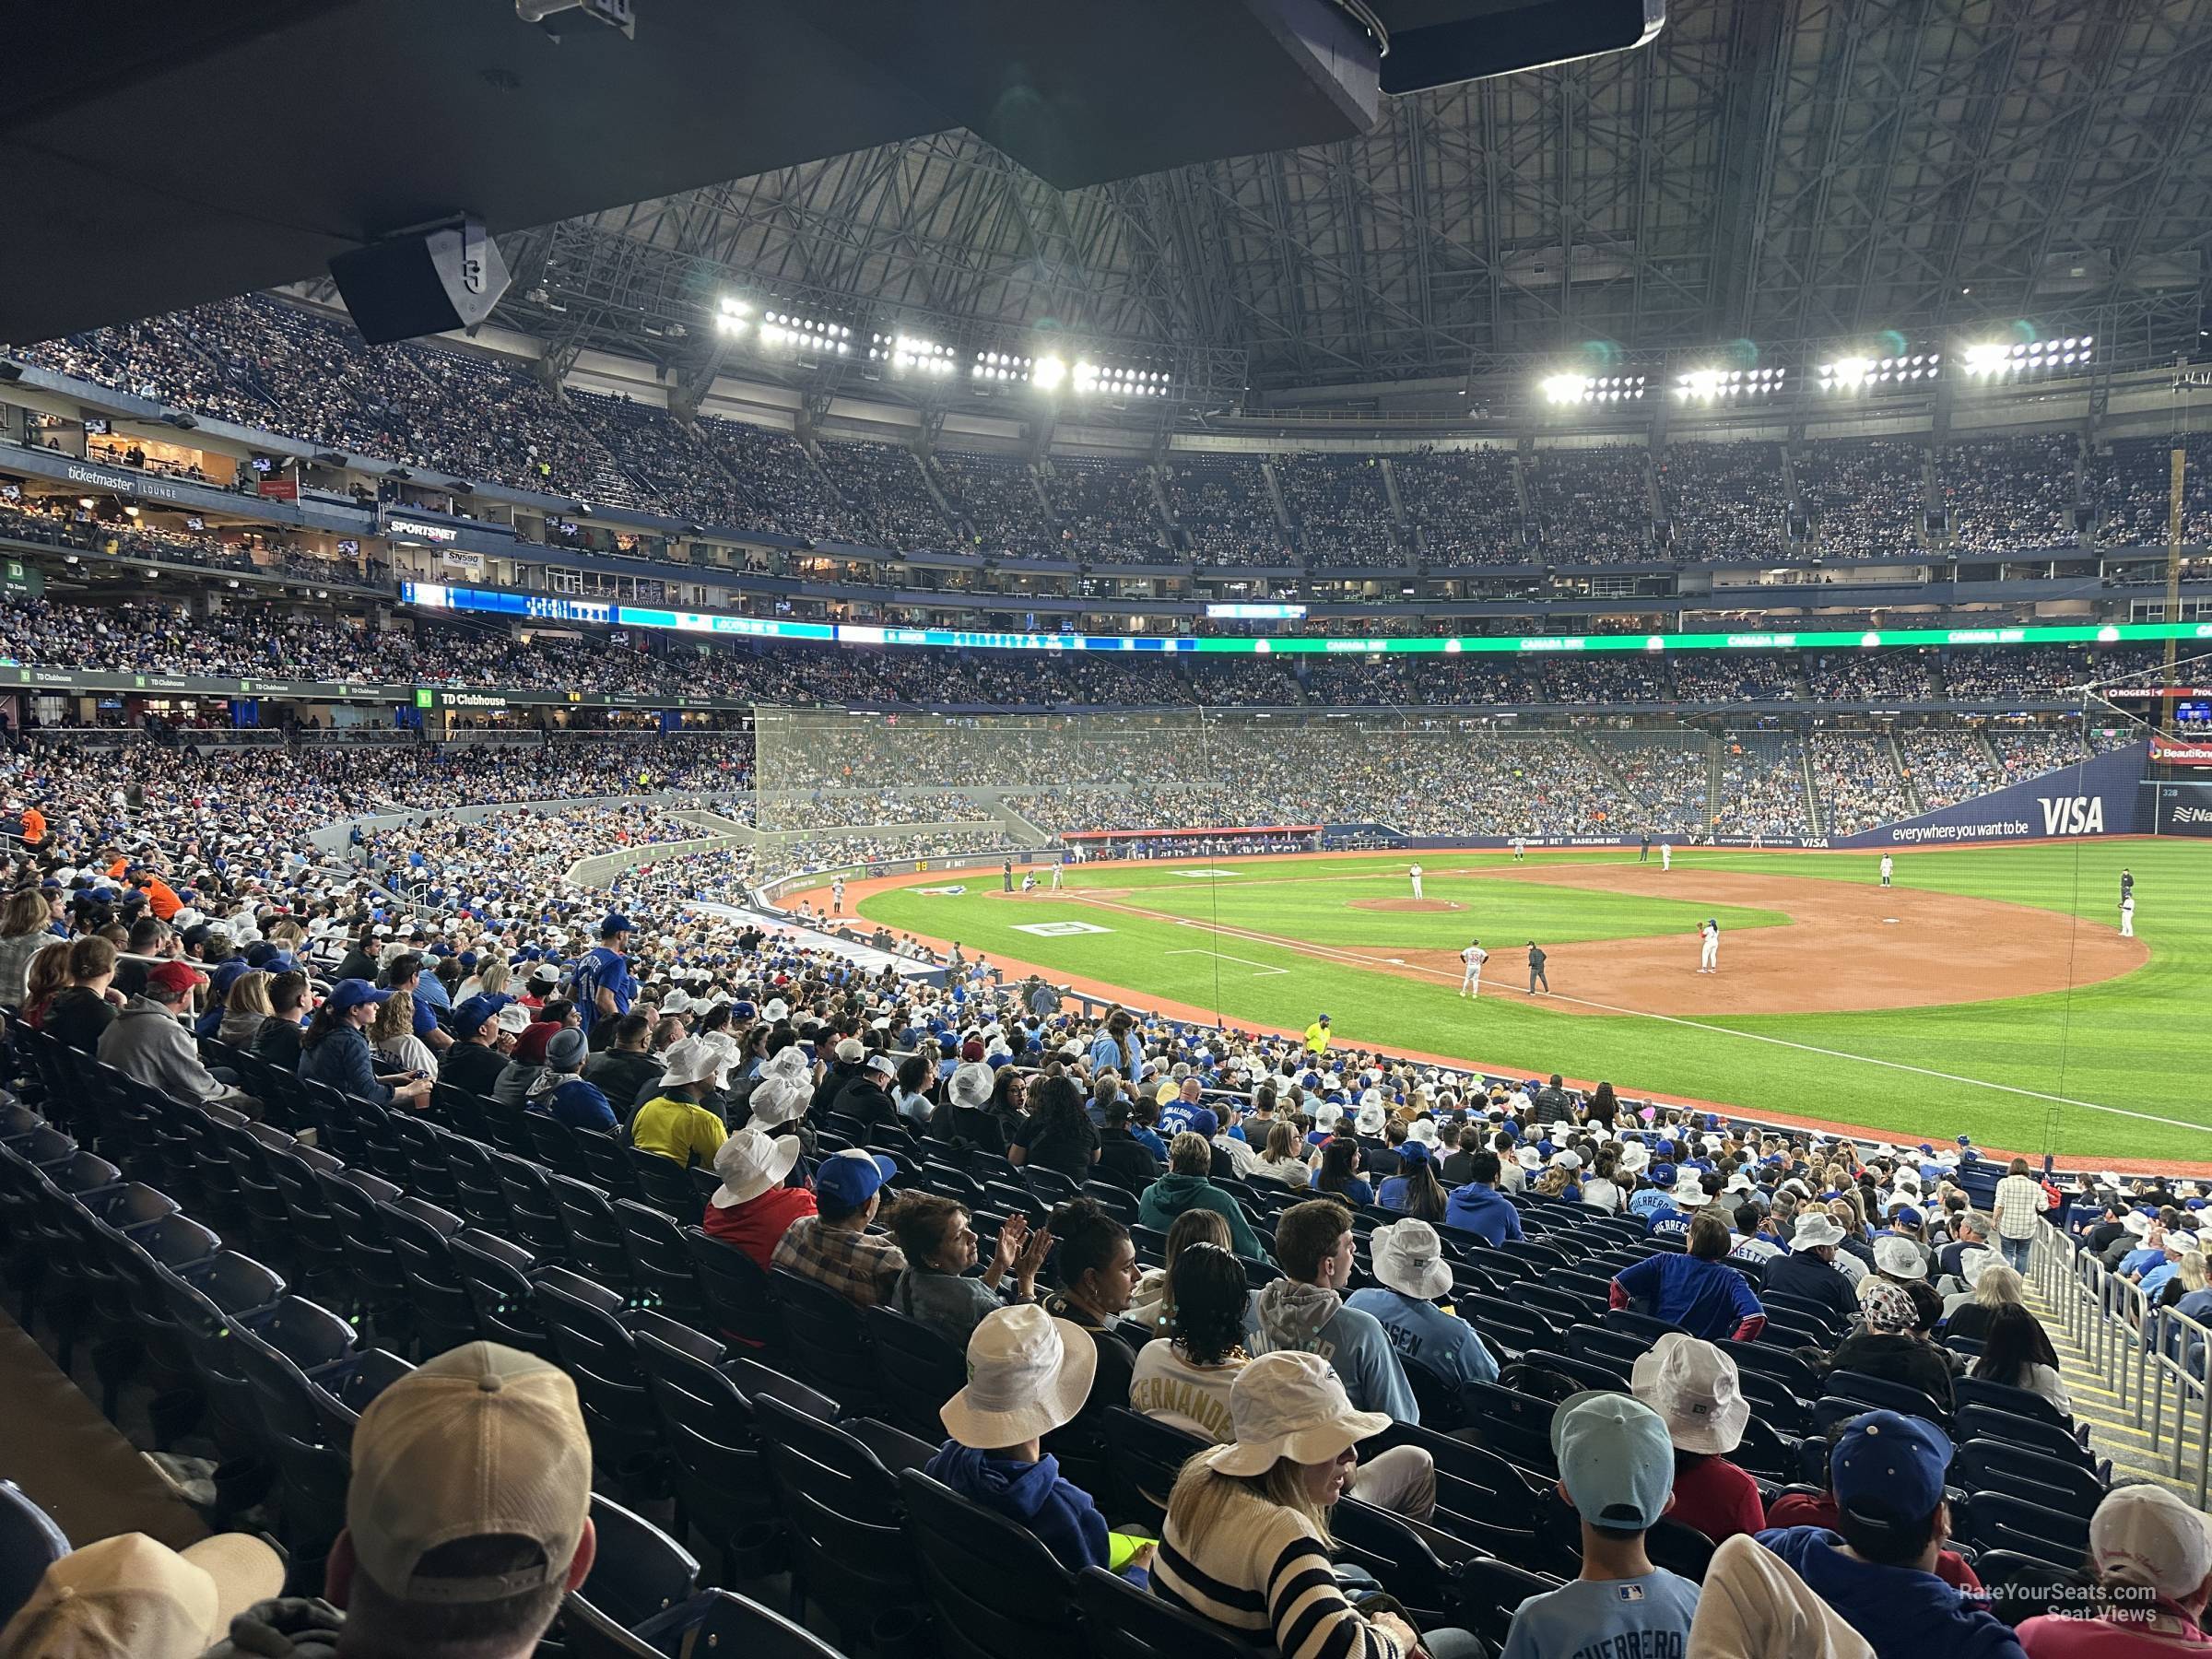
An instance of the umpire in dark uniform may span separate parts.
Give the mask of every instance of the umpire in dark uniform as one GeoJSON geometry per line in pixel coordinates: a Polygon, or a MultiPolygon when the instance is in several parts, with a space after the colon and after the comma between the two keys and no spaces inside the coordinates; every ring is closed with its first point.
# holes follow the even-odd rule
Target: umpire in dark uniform
{"type": "Polygon", "coordinates": [[[1540,983],[1544,994],[1548,994],[1548,982],[1546,973],[1547,953],[1532,939],[1528,944],[1529,990],[1531,995],[1537,994],[1540,983]]]}
{"type": "Polygon", "coordinates": [[[2120,898],[2124,901],[2131,897],[2135,882],[2131,868],[2124,867],[2120,880],[2120,898]]]}

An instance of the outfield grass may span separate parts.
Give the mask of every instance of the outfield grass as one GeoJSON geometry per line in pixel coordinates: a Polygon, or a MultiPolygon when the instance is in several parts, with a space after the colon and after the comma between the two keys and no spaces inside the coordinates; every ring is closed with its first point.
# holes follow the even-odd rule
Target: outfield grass
{"type": "MultiPolygon", "coordinates": [[[[2074,843],[1900,853],[1900,885],[2036,906],[2113,924],[2121,866],[2137,876],[2137,929],[2151,955],[2139,971],[2069,993],[1865,1014],[1785,1015],[1702,1019],[1694,1027],[1641,1017],[1568,1014],[1503,995],[1470,1007],[1450,986],[1334,965],[1260,942],[1207,936],[1213,921],[1319,944],[1458,948],[1475,924],[1496,939],[1559,942],[1689,930],[1711,908],[1532,883],[1480,883],[1478,912],[1381,914],[1345,908],[1347,898],[1406,896],[1405,854],[1311,864],[1220,861],[1230,879],[1189,879],[1173,865],[1085,870],[1070,877],[1078,886],[1141,888],[1127,902],[1187,918],[1187,926],[1069,901],[991,900],[979,880],[959,898],[891,890],[864,901],[861,913],[894,927],[962,941],[971,953],[1012,957],[1265,1024],[1299,1029],[1325,1007],[1343,1043],[1459,1054],[1505,1067],[1610,1077],[1626,1091],[1647,1089],[1864,1124],[1921,1138],[1967,1133],[1982,1143],[2087,1158],[2212,1158],[2212,1024],[2204,993],[2212,966],[2212,846],[2176,841],[2074,843]],[[1044,938],[1016,928],[1057,920],[1088,922],[1112,932],[1044,938]],[[2072,1105],[2006,1092],[1994,1084],[2063,1098],[2072,1105]],[[1731,1033],[1745,1033],[1835,1053],[1810,1053],[1731,1033]],[[1973,1081],[1947,1081],[1899,1067],[1947,1073],[1973,1081]]],[[[1872,882],[1874,854],[1677,853],[1707,868],[1872,882]]],[[[1455,853],[1423,856],[1428,871],[1496,865],[1507,855],[1455,853]]],[[[1957,974],[1972,941],[1931,948],[1930,974],[1957,974]]],[[[1474,879],[1429,875],[1427,896],[1467,901],[1474,879]]],[[[1723,912],[1724,930],[1783,922],[1770,911],[1723,912]]],[[[1542,858],[1619,863],[1613,852],[1542,858]]]]}

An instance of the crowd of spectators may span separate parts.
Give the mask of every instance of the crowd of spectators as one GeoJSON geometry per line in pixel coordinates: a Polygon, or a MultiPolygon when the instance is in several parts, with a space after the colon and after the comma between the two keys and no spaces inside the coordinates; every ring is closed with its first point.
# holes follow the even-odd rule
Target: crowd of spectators
{"type": "Polygon", "coordinates": [[[1515,479],[1513,452],[1500,448],[1427,449],[1394,457],[1391,464],[1406,512],[1418,530],[1421,558],[1431,566],[1521,564],[1533,557],[1515,479]]]}
{"type": "Polygon", "coordinates": [[[1887,439],[1829,440],[1806,445],[1795,461],[1798,488],[1819,539],[1820,549],[1827,554],[1912,555],[1923,547],[1922,527],[1925,502],[1926,450],[1918,441],[1887,439]]]}
{"type": "Polygon", "coordinates": [[[989,556],[1035,559],[1057,557],[1059,535],[1045,508],[1038,476],[1026,460],[941,448],[929,457],[947,499],[962,517],[970,544],[989,556]]]}
{"type": "Polygon", "coordinates": [[[2031,779],[2085,760],[2091,755],[2079,730],[2071,726],[2053,729],[2026,728],[1992,730],[1986,735],[2001,768],[2001,783],[2008,784],[2031,779]]]}
{"type": "Polygon", "coordinates": [[[1641,807],[1642,826],[1655,835],[1683,836],[1694,829],[1702,830],[1710,820],[1712,751],[1705,737],[1674,733],[1617,733],[1587,738],[1600,757],[1607,759],[1641,807]]]}
{"type": "Polygon", "coordinates": [[[1913,810],[1888,737],[1874,734],[1819,732],[1811,736],[1809,750],[1814,785],[1818,794],[1822,828],[1830,836],[1846,835],[1913,816],[1913,810]]]}
{"type": "Polygon", "coordinates": [[[347,587],[389,591],[393,582],[389,567],[379,561],[343,560],[288,543],[257,527],[227,527],[221,531],[190,529],[178,514],[173,524],[149,514],[104,517],[75,497],[31,496],[0,488],[0,535],[18,540],[116,557],[347,587]]]}
{"type": "Polygon", "coordinates": [[[1936,699],[1930,676],[1935,653],[1926,651],[1886,651],[1875,652],[1806,653],[1805,662],[1807,680],[1815,699],[1826,702],[1924,702],[1936,699]]]}
{"type": "Polygon", "coordinates": [[[114,330],[103,330],[27,349],[26,360],[216,418],[269,429],[313,443],[468,478],[634,506],[653,505],[648,490],[629,480],[581,423],[519,362],[460,353],[433,344],[364,347],[343,322],[261,296],[247,296],[114,330]]]}
{"type": "Polygon", "coordinates": [[[1098,456],[1072,455],[1053,457],[1045,478],[1046,494],[1058,532],[1058,557],[1067,559],[1106,564],[1171,564],[1182,561],[1167,546],[1166,530],[1155,496],[1152,470],[1145,464],[1098,456]]]}
{"type": "MultiPolygon", "coordinates": [[[[2096,540],[2102,546],[2163,547],[2169,534],[2172,438],[2126,438],[2113,441],[2093,462],[2091,493],[2097,511],[2096,540]]],[[[2212,535],[2212,434],[2186,434],[2179,441],[2186,455],[2183,480],[2183,538],[2200,545],[2212,535]]]]}
{"type": "Polygon", "coordinates": [[[1795,653],[1741,654],[1724,652],[1709,654],[1685,655],[1672,664],[1676,696],[1682,702],[1708,703],[1797,701],[1801,697],[1801,665],[1795,653]]]}
{"type": "Polygon", "coordinates": [[[1735,731],[1725,734],[1721,744],[1719,788],[1713,831],[1721,836],[1801,837],[1812,832],[1806,800],[1804,740],[1791,734],[1735,731]]]}
{"type": "Polygon", "coordinates": [[[945,550],[959,546],[962,538],[934,496],[918,455],[900,445],[861,441],[824,440],[818,446],[823,468],[847,509],[848,541],[901,551],[945,550]]]}
{"type": "Polygon", "coordinates": [[[1654,456],[1663,502],[1673,528],[1672,555],[1683,560],[1772,559],[1782,553],[1786,532],[1788,493],[1780,444],[1765,441],[1684,441],[1669,444],[1654,456]]]}
{"type": "Polygon", "coordinates": [[[2071,434],[2040,434],[1955,441],[1938,453],[1937,479],[1954,547],[1963,550],[1994,551],[2052,549],[2078,543],[2075,509],[2079,496],[2080,444],[2071,434]]]}
{"type": "Polygon", "coordinates": [[[1649,557],[1651,520],[1648,450],[1641,445],[1602,445],[1588,447],[1550,447],[1536,449],[1524,458],[1524,475],[1546,562],[1553,564],[1633,561],[1649,557]]]}
{"type": "Polygon", "coordinates": [[[1167,490],[1179,529],[1197,563],[1227,566],[1294,564],[1300,562],[1276,509],[1262,460],[1253,456],[1192,453],[1173,455],[1167,468],[1167,490]]]}
{"type": "Polygon", "coordinates": [[[696,428],[683,424],[667,411],[624,397],[572,390],[565,394],[568,406],[601,442],[626,474],[645,488],[653,509],[709,526],[737,528],[771,528],[726,467],[703,443],[696,428]]]}
{"type": "Polygon", "coordinates": [[[1309,562],[1316,566],[1397,563],[1394,518],[1381,463],[1377,458],[1307,453],[1274,455],[1271,465],[1309,562]]]}
{"type": "Polygon", "coordinates": [[[700,416],[698,425],[701,441],[738,483],[749,506],[741,526],[778,532],[806,540],[858,541],[844,508],[825,476],[793,433],[711,415],[700,416]]]}
{"type": "Polygon", "coordinates": [[[1934,811],[2002,787],[2008,780],[1997,759],[1976,731],[1923,728],[1900,732],[1898,736],[1909,782],[1923,810],[1934,811]]]}

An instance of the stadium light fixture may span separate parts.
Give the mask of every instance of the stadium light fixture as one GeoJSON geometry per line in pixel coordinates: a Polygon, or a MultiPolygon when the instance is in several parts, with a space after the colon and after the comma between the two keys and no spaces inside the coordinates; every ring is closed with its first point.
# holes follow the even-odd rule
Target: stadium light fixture
{"type": "Polygon", "coordinates": [[[1065,382],[1068,371],[1066,361],[1056,355],[1048,354],[1034,360],[1030,375],[1031,383],[1040,389],[1048,391],[1055,389],[1065,382]]]}
{"type": "Polygon", "coordinates": [[[1641,375],[1586,376],[1568,371],[1546,376],[1537,384],[1546,402],[1555,406],[1620,403],[1640,399],[1646,394],[1646,377],[1641,375]]]}
{"type": "Polygon", "coordinates": [[[763,312],[758,335],[763,343],[817,353],[844,355],[849,353],[852,335],[851,327],[773,310],[763,312]]]}
{"type": "Polygon", "coordinates": [[[1071,386],[1079,394],[1098,394],[1120,397],[1169,396],[1172,383],[1167,371],[1120,365],[1102,365],[1079,358],[1071,368],[1071,386]]]}
{"type": "Polygon", "coordinates": [[[2085,366],[2092,360],[2095,336],[2082,334],[2029,341],[1977,343],[1967,347],[1962,357],[1966,372],[1976,377],[1999,380],[2065,371],[2085,366]]]}
{"type": "Polygon", "coordinates": [[[724,296],[719,301],[714,321],[717,333],[726,336],[735,336],[742,334],[749,326],[750,306],[735,296],[724,296]]]}
{"type": "Polygon", "coordinates": [[[1909,389],[1913,383],[1935,379],[1939,371],[1942,354],[1936,352],[1898,353],[1882,357],[1846,356],[1818,366],[1817,384],[1821,393],[1845,394],[1868,392],[1909,389]]]}
{"type": "Polygon", "coordinates": [[[1675,394],[1678,401],[1706,402],[1778,394],[1784,388],[1786,371],[1783,369],[1724,370],[1708,368],[1685,371],[1677,376],[1675,394]]]}

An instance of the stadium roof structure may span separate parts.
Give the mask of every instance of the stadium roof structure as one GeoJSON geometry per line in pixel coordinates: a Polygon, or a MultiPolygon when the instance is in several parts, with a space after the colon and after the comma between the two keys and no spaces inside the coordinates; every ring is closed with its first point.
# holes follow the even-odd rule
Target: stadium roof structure
{"type": "MultiPolygon", "coordinates": [[[[1653,44],[1573,65],[1385,99],[1372,132],[1315,146],[1214,159],[1062,193],[968,130],[912,136],[573,219],[522,239],[509,317],[553,344],[644,351],[683,375],[714,351],[698,326],[715,292],[735,289],[830,316],[895,318],[974,350],[1052,333],[1124,350],[1181,350],[1202,396],[1328,387],[1336,395],[1517,369],[1595,340],[1635,352],[1704,347],[1934,340],[1994,322],[2095,333],[2116,361],[2161,362],[2197,347],[2212,205],[2212,10],[2194,0],[1673,0],[1653,44]]],[[[1136,107],[1155,107],[1156,76],[1124,87],[1136,107]]]]}
{"type": "MultiPolygon", "coordinates": [[[[1075,186],[1214,155],[1326,140],[1366,130],[1381,100],[1381,38],[1363,5],[1315,0],[1115,0],[1112,6],[1043,5],[1025,0],[226,0],[213,6],[112,0],[11,7],[8,45],[19,73],[0,119],[0,175],[7,180],[6,280],[0,283],[0,339],[27,342],[312,277],[333,253],[466,213],[498,234],[954,126],[982,133],[1041,177],[1075,186]]],[[[1419,0],[1430,17],[1453,18],[1475,0],[1419,0]]]]}

